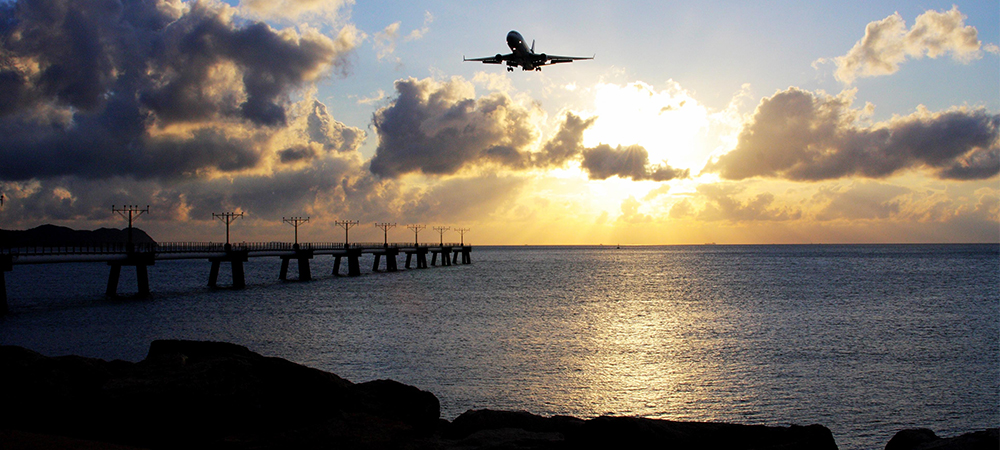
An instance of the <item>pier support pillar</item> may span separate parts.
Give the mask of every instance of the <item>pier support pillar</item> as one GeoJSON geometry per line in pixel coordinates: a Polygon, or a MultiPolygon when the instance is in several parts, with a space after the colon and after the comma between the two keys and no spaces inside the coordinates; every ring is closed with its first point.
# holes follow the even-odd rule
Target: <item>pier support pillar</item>
{"type": "Polygon", "coordinates": [[[348,257],[348,276],[360,276],[360,263],[361,249],[353,250],[348,250],[347,259],[348,257]]]}
{"type": "Polygon", "coordinates": [[[287,273],[289,264],[289,260],[293,258],[297,260],[297,265],[299,274],[298,281],[307,281],[311,280],[311,273],[309,260],[313,257],[313,250],[296,250],[294,255],[281,256],[282,263],[279,275],[279,279],[283,281],[287,281],[287,273]]]}
{"type": "Polygon", "coordinates": [[[420,269],[427,268],[427,260],[426,255],[429,250],[425,247],[417,247],[412,250],[406,251],[407,258],[406,256],[405,268],[410,270],[411,259],[415,254],[416,258],[416,268],[420,269]]]}
{"type": "Polygon", "coordinates": [[[471,264],[471,246],[464,246],[461,248],[462,256],[462,264],[471,264]]]}
{"type": "Polygon", "coordinates": [[[109,261],[110,270],[108,282],[106,290],[106,295],[110,297],[116,297],[119,284],[121,268],[123,266],[134,266],[136,269],[137,293],[137,297],[149,297],[150,293],[148,273],[148,266],[155,264],[154,254],[136,253],[128,256],[127,259],[119,261],[109,261]]]}
{"type": "Polygon", "coordinates": [[[232,279],[232,283],[231,287],[235,289],[241,289],[245,287],[244,262],[248,260],[248,252],[245,250],[227,250],[225,255],[220,257],[214,257],[209,259],[212,264],[208,282],[209,287],[218,287],[217,283],[220,266],[222,262],[229,262],[231,265],[232,279]]]}
{"type": "Polygon", "coordinates": [[[360,276],[360,257],[362,252],[361,249],[347,249],[344,254],[334,255],[335,258],[334,267],[332,271],[332,275],[336,276],[340,275],[341,258],[346,257],[348,265],[348,271],[347,276],[360,276]]]}
{"type": "Polygon", "coordinates": [[[383,251],[377,251],[373,254],[375,255],[372,272],[378,272],[381,258],[384,254],[386,260],[385,263],[385,271],[390,272],[394,272],[398,270],[397,266],[396,257],[400,251],[396,248],[387,248],[383,251]]]}
{"type": "Polygon", "coordinates": [[[386,271],[390,272],[394,272],[398,271],[396,258],[399,252],[399,250],[395,248],[386,249],[386,271]]]}
{"type": "Polygon", "coordinates": [[[12,270],[12,255],[0,255],[0,315],[5,315],[8,311],[7,292],[5,282],[5,273],[12,270]]]}

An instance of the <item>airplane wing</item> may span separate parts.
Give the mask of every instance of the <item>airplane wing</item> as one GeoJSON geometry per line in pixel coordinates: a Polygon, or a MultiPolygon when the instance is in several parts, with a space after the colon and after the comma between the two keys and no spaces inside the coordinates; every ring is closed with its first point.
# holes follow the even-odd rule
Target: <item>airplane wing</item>
{"type": "Polygon", "coordinates": [[[475,61],[482,62],[485,64],[501,64],[505,61],[511,60],[514,54],[497,54],[494,56],[489,57],[473,58],[465,58],[463,55],[463,61],[475,61]]]}
{"type": "Polygon", "coordinates": [[[556,55],[552,55],[540,54],[546,58],[543,64],[548,65],[548,64],[567,63],[572,62],[576,60],[590,60],[594,59],[596,55],[589,57],[562,56],[556,55]]]}

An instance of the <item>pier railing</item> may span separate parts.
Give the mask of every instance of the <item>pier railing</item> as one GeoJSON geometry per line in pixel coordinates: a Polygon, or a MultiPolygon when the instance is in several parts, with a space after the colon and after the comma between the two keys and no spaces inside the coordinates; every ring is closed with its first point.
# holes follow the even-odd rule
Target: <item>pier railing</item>
{"type": "MultiPolygon", "coordinates": [[[[62,246],[14,246],[0,247],[0,255],[30,256],[53,255],[93,255],[139,253],[171,254],[190,253],[225,252],[227,244],[211,242],[162,242],[160,243],[135,243],[130,246],[124,243],[96,243],[80,245],[62,246]]],[[[312,242],[298,244],[298,250],[378,249],[385,248],[387,244],[374,242],[363,242],[346,244],[339,242],[312,242]]],[[[233,251],[259,252],[274,251],[292,251],[296,249],[294,244],[286,242],[240,242],[230,244],[229,249],[233,251]]],[[[388,248],[429,248],[443,246],[437,243],[389,243],[388,248]]],[[[443,247],[462,247],[460,243],[444,243],[443,247]]]]}

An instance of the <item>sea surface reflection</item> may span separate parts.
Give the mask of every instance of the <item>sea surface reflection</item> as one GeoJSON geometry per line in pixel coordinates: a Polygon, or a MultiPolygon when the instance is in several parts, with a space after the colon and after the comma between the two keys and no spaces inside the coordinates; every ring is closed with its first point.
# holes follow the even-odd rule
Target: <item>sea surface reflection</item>
{"type": "MultiPolygon", "coordinates": [[[[152,300],[107,300],[102,295],[109,268],[101,264],[19,267],[6,275],[12,313],[0,320],[0,341],[54,355],[71,353],[108,359],[142,360],[151,340],[169,338],[223,340],[339,374],[354,381],[390,378],[434,392],[440,398],[445,419],[474,408],[521,409],[540,414],[567,414],[584,417],[606,414],[758,424],[822,424],[831,428],[841,448],[880,448],[899,429],[920,425],[945,436],[998,425],[1000,397],[1000,250],[997,245],[863,245],[855,246],[718,246],[614,248],[602,247],[476,247],[472,264],[339,279],[328,275],[332,260],[313,260],[313,283],[278,282],[278,259],[252,259],[247,266],[248,289],[237,291],[207,289],[207,261],[162,262],[150,269],[152,300]]],[[[122,286],[134,286],[134,275],[123,270],[122,286]]]]}

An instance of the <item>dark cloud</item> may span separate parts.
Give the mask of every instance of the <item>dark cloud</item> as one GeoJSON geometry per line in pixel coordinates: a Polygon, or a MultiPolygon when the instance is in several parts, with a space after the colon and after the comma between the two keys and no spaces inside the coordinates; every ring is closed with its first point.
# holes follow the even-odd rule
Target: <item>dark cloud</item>
{"type": "Polygon", "coordinates": [[[604,179],[615,176],[637,180],[665,181],[689,176],[689,170],[675,169],[667,165],[650,165],[647,151],[639,146],[613,148],[603,144],[593,148],[585,148],[582,143],[584,131],[594,123],[595,117],[584,119],[572,113],[567,113],[556,134],[537,151],[531,150],[537,134],[530,122],[531,113],[503,94],[496,93],[476,99],[472,97],[472,88],[456,80],[440,83],[430,80],[410,79],[396,81],[397,96],[393,103],[375,112],[373,124],[378,134],[379,144],[370,166],[371,172],[381,177],[394,178],[413,172],[440,175],[454,174],[469,166],[493,164],[512,169],[559,167],[570,161],[580,160],[592,179],[604,179]]]}
{"type": "Polygon", "coordinates": [[[592,148],[587,148],[582,151],[582,166],[588,173],[589,179],[606,179],[613,176],[624,178],[630,178],[637,181],[643,180],[666,181],[676,178],[685,178],[689,176],[689,169],[676,169],[667,165],[649,166],[648,153],[643,147],[636,145],[612,148],[605,143],[592,148]]]}
{"type": "Polygon", "coordinates": [[[583,119],[572,113],[567,113],[565,120],[554,137],[544,145],[536,161],[541,165],[550,165],[559,166],[572,159],[576,158],[581,152],[583,148],[582,142],[584,131],[594,124],[597,118],[596,116],[588,119],[583,119]]]}
{"type": "Polygon", "coordinates": [[[458,80],[439,83],[429,79],[421,80],[410,78],[394,83],[398,95],[390,105],[375,112],[372,123],[378,134],[379,143],[370,165],[371,172],[382,177],[394,178],[404,174],[416,172],[437,175],[454,174],[467,165],[492,162],[506,166],[523,167],[528,163],[528,146],[535,138],[536,132],[529,122],[530,112],[515,103],[505,94],[497,93],[477,99],[472,98],[471,87],[458,80]]]}
{"type": "MultiPolygon", "coordinates": [[[[264,164],[272,136],[292,126],[290,95],[341,63],[350,49],[314,31],[275,30],[262,23],[238,23],[233,17],[234,10],[221,3],[197,2],[180,5],[161,1],[71,0],[24,0],[0,5],[0,135],[4,135],[4,163],[0,168],[0,178],[16,180],[74,175],[91,178],[121,176],[170,178],[249,169],[264,164]]],[[[314,114],[327,119],[306,133],[331,152],[356,149],[364,133],[330,120],[324,108],[314,114]]],[[[285,149],[307,143],[285,144],[285,149]]]]}
{"type": "Polygon", "coordinates": [[[908,169],[926,169],[943,179],[986,179],[1000,174],[1000,115],[991,115],[983,109],[960,108],[942,112],[932,113],[922,109],[911,115],[867,127],[857,124],[864,112],[850,109],[850,93],[837,96],[816,95],[793,87],[762,100],[752,119],[741,132],[735,149],[707,165],[705,171],[717,172],[725,179],[743,179],[756,176],[812,181],[854,176],[883,178],[908,169]]]}
{"type": "Polygon", "coordinates": [[[316,155],[315,151],[311,147],[303,145],[292,147],[279,151],[278,154],[279,158],[282,163],[290,163],[300,161],[305,161],[313,159],[316,155]]]}

